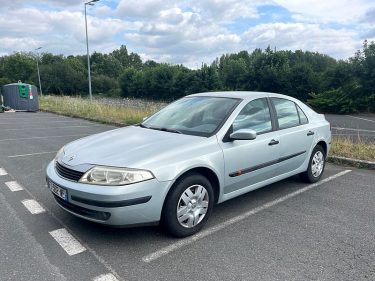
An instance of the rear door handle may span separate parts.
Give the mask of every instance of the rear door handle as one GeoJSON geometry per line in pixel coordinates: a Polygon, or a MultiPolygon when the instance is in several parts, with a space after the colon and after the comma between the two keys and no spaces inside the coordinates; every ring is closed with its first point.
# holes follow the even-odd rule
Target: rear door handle
{"type": "Polygon", "coordinates": [[[277,140],[272,139],[269,143],[268,145],[270,145],[270,146],[279,144],[279,141],[277,140]]]}
{"type": "Polygon", "coordinates": [[[307,134],[307,136],[315,135],[314,134],[314,132],[313,131],[309,131],[307,134]]]}

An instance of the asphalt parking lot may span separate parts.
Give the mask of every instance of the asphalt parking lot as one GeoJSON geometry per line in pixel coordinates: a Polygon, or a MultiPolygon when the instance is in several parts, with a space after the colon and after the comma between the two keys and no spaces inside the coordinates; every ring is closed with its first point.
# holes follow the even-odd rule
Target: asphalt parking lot
{"type": "Polygon", "coordinates": [[[375,114],[348,115],[341,115],[325,114],[326,118],[332,125],[332,136],[346,137],[350,138],[355,141],[361,140],[367,142],[375,142],[375,114]]]}
{"type": "MultiPolygon", "coordinates": [[[[317,184],[310,185],[300,182],[297,176],[252,192],[217,206],[203,232],[187,239],[175,239],[167,235],[158,227],[149,227],[122,229],[106,227],[81,220],[65,212],[58,207],[45,184],[45,168],[60,147],[74,139],[115,128],[111,126],[45,113],[9,113],[0,115],[0,238],[0,280],[236,280],[375,280],[375,172],[328,164],[322,181],[317,184]]],[[[345,123],[339,118],[333,123],[334,127],[346,126],[346,128],[374,131],[374,122],[348,117],[353,123],[345,123]]],[[[336,116],[326,116],[333,121],[336,116]]]]}

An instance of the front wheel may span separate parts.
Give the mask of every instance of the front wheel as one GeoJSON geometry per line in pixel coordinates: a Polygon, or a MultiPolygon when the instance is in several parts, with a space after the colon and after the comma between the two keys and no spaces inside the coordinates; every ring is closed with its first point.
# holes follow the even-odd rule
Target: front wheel
{"type": "Polygon", "coordinates": [[[309,165],[307,171],[301,174],[301,178],[305,181],[310,183],[314,183],[318,181],[319,181],[323,174],[325,166],[325,152],[322,146],[318,145],[314,148],[309,161],[309,165]]]}
{"type": "Polygon", "coordinates": [[[192,174],[178,181],[167,196],[162,216],[162,222],[168,232],[177,237],[185,237],[196,233],[202,228],[208,219],[213,207],[214,196],[211,184],[206,177],[199,174],[192,174]]]}

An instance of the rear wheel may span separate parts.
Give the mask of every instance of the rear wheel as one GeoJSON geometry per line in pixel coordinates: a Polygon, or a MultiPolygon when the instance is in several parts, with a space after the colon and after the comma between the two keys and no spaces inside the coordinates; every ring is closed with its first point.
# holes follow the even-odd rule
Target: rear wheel
{"type": "Polygon", "coordinates": [[[212,211],[214,198],[212,186],[208,179],[199,174],[191,174],[177,182],[167,197],[165,203],[162,216],[162,222],[168,232],[177,237],[185,237],[196,233],[203,227],[212,211]]]}
{"type": "Polygon", "coordinates": [[[314,149],[311,155],[308,168],[306,172],[300,174],[302,179],[307,182],[312,183],[319,181],[323,174],[325,166],[325,152],[322,146],[318,145],[314,148],[314,149]]]}

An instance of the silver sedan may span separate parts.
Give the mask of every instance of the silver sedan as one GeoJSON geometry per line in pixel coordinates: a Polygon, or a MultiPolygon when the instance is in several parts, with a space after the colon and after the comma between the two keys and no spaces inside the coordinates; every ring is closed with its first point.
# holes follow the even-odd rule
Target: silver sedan
{"type": "Polygon", "coordinates": [[[300,173],[302,179],[308,182],[317,182],[322,176],[331,141],[330,125],[322,115],[317,113],[297,99],[278,94],[258,92],[215,92],[190,95],[172,103],[139,124],[82,138],[66,145],[57,153],[56,158],[47,166],[47,183],[58,205],[74,215],[98,223],[120,226],[127,226],[162,223],[172,235],[183,237],[194,234],[202,228],[209,218],[214,204],[220,203],[248,192],[300,173]]]}

